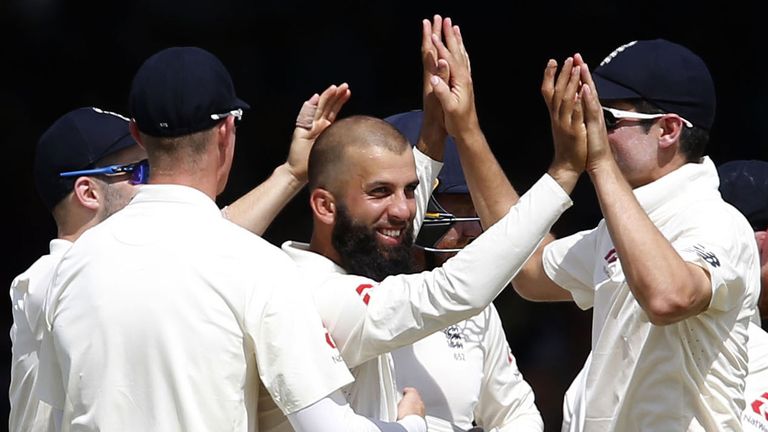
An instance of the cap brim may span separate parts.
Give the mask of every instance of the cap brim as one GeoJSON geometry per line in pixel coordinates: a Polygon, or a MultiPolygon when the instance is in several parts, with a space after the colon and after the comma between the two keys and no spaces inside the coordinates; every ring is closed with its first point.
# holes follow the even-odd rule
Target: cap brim
{"type": "Polygon", "coordinates": [[[644,98],[636,92],[609,79],[602,76],[595,72],[593,74],[593,78],[600,100],[638,99],[644,98]]]}
{"type": "Polygon", "coordinates": [[[238,98],[235,98],[234,106],[235,110],[236,108],[245,109],[249,109],[251,108],[249,104],[242,100],[238,98]]]}

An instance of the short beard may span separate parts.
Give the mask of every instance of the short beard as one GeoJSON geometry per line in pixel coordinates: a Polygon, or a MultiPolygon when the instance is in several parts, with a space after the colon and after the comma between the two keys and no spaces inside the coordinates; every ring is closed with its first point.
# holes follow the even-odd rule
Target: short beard
{"type": "Polygon", "coordinates": [[[368,227],[353,222],[348,212],[344,206],[338,204],[336,222],[333,228],[331,241],[341,260],[341,266],[350,274],[364,276],[379,282],[388,276],[392,275],[413,273],[415,268],[411,247],[413,243],[413,227],[410,223],[405,230],[403,242],[397,246],[389,247],[380,245],[376,240],[376,232],[368,227]]]}

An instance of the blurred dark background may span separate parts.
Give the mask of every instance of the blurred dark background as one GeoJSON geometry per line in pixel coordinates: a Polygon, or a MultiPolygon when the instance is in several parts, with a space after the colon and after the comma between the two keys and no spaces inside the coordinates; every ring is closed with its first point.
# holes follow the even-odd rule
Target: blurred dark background
{"type": "MultiPolygon", "coordinates": [[[[35,143],[42,132],[59,116],[76,107],[91,105],[125,114],[131,77],[145,58],[164,47],[195,44],[218,55],[232,73],[239,96],[253,105],[238,131],[236,159],[228,188],[218,201],[224,206],[266,178],[285,157],[296,113],[304,100],[333,83],[349,82],[353,95],[341,115],[364,114],[381,117],[420,107],[420,20],[438,12],[460,25],[471,57],[480,121],[497,156],[517,189],[524,192],[545,170],[552,156],[547,113],[539,93],[542,72],[548,58],[562,59],[578,51],[593,68],[617,46],[632,40],[661,37],[684,44],[702,56],[711,69],[717,88],[718,110],[709,153],[717,164],[734,159],[768,159],[765,122],[768,94],[763,67],[767,32],[756,2],[735,2],[706,6],[701,2],[644,1],[640,2],[592,1],[517,2],[449,1],[329,2],[142,0],[129,2],[40,0],[6,0],[0,3],[0,26],[3,78],[0,84],[0,116],[2,120],[3,182],[10,192],[3,211],[10,237],[2,266],[5,287],[40,255],[45,254],[56,227],[34,191],[31,172],[35,143]]],[[[588,353],[591,315],[569,304],[539,304],[524,302],[511,289],[496,300],[512,349],[526,378],[533,386],[547,431],[560,430],[562,395],[588,353]]],[[[573,195],[575,204],[554,227],[558,236],[594,226],[601,216],[588,179],[584,176],[573,195]]],[[[264,237],[276,244],[288,239],[308,240],[310,229],[306,192],[285,209],[264,237]]],[[[11,350],[7,335],[0,351],[4,370],[0,387],[8,389],[11,350]]],[[[8,295],[2,299],[1,330],[6,336],[12,320],[8,295]]],[[[8,401],[0,404],[3,419],[7,419],[8,401]]]]}

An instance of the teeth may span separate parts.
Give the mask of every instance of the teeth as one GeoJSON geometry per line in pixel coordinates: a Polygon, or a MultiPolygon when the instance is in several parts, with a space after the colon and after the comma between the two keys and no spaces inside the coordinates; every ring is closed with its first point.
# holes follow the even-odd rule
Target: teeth
{"type": "Polygon", "coordinates": [[[392,237],[396,238],[400,236],[401,230],[381,230],[382,234],[386,235],[384,236],[392,237]]]}

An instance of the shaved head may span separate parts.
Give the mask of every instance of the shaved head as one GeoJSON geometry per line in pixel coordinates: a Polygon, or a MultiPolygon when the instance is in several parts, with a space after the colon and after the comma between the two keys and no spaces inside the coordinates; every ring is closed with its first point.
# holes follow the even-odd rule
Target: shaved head
{"type": "Polygon", "coordinates": [[[310,191],[319,187],[333,192],[338,186],[346,171],[348,150],[354,148],[380,147],[397,154],[401,154],[405,151],[410,149],[410,145],[405,137],[395,128],[387,122],[377,118],[366,116],[352,116],[335,122],[319,136],[310,153],[308,165],[308,174],[310,191]]]}

